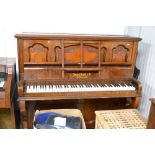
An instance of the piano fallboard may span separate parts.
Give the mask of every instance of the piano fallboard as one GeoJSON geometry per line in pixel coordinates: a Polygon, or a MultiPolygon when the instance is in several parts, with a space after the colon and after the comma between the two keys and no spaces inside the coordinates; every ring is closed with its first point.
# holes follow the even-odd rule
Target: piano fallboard
{"type": "Polygon", "coordinates": [[[131,97],[137,97],[139,96],[135,93],[137,92],[122,92],[124,93],[117,91],[119,92],[108,92],[102,93],[104,92],[95,93],[97,92],[84,93],[80,92],[82,93],[56,93],[58,94],[51,93],[47,93],[40,95],[39,93],[35,94],[26,94],[22,97],[19,97],[20,102],[21,100],[28,101],[33,101],[50,100],[56,100],[73,99],[87,99],[104,98],[114,98],[131,97]]]}

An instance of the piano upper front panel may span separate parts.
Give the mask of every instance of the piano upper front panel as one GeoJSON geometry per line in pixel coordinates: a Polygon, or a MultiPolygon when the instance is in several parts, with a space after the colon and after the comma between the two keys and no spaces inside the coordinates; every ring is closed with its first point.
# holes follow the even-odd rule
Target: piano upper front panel
{"type": "MultiPolygon", "coordinates": [[[[133,42],[119,42],[121,41],[115,42],[104,42],[102,41],[100,47],[99,44],[99,40],[98,43],[94,42],[85,41],[83,44],[79,43],[79,41],[75,42],[76,41],[69,42],[65,43],[64,41],[64,50],[65,58],[64,58],[66,63],[98,63],[99,61],[99,47],[100,49],[100,59],[101,63],[108,62],[120,62],[122,63],[131,62],[131,59],[133,47],[133,42]]],[[[62,58],[62,45],[61,40],[25,40],[24,43],[24,63],[30,62],[34,63],[53,62],[61,62],[62,58]]]]}
{"type": "Polygon", "coordinates": [[[27,79],[60,79],[69,79],[77,77],[84,78],[88,77],[83,75],[89,75],[88,78],[100,78],[104,79],[111,78],[115,79],[122,78],[133,78],[133,70],[134,70],[137,47],[138,40],[129,38],[122,38],[122,39],[115,37],[110,40],[108,39],[102,40],[102,38],[95,40],[93,37],[93,40],[84,38],[82,37],[78,37],[73,39],[65,37],[57,37],[53,38],[52,37],[47,39],[36,38],[36,39],[32,37],[21,40],[19,39],[19,58],[20,56],[19,67],[20,77],[22,77],[26,80],[27,79]]]}

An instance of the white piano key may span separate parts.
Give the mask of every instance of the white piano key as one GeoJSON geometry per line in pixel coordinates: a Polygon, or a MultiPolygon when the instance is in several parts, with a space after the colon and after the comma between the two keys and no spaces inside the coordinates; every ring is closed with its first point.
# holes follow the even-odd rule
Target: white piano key
{"type": "Polygon", "coordinates": [[[46,92],[50,92],[50,88],[49,85],[46,85],[45,90],[46,92]]]}
{"type": "Polygon", "coordinates": [[[40,85],[37,85],[36,90],[36,92],[40,93],[40,85]]]}

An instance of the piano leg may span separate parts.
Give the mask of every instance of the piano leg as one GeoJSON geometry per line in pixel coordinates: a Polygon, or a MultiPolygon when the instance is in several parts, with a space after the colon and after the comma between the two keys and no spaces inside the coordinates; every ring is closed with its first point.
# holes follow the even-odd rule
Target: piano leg
{"type": "Polygon", "coordinates": [[[15,114],[14,107],[14,103],[12,101],[11,106],[11,118],[12,124],[12,128],[15,129],[16,127],[15,114]]]}
{"type": "Polygon", "coordinates": [[[34,114],[36,109],[35,106],[36,108],[36,103],[34,102],[29,102],[27,105],[27,116],[28,128],[31,129],[33,128],[33,124],[34,114]]]}
{"type": "Polygon", "coordinates": [[[133,99],[133,108],[136,109],[138,108],[140,101],[140,97],[136,97],[134,98],[133,99]]]}
{"type": "Polygon", "coordinates": [[[20,115],[21,124],[21,128],[28,128],[28,124],[27,117],[28,116],[27,113],[27,109],[26,102],[24,101],[19,101],[20,115]]]}
{"type": "Polygon", "coordinates": [[[151,99],[149,100],[151,100],[151,104],[148,118],[147,125],[147,129],[155,129],[155,99],[153,98],[151,99]]]}

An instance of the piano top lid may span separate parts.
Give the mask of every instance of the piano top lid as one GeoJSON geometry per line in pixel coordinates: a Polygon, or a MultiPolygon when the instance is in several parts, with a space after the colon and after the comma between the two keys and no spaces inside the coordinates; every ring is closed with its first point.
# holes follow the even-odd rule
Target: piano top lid
{"type": "Polygon", "coordinates": [[[27,32],[22,32],[24,33],[16,34],[15,36],[16,38],[29,39],[29,38],[32,39],[77,39],[94,40],[106,40],[104,41],[113,40],[129,40],[127,41],[132,40],[140,41],[143,39],[136,37],[134,37],[126,35],[110,35],[94,34],[80,34],[58,33],[43,33],[27,32]]]}

